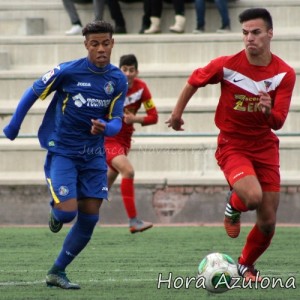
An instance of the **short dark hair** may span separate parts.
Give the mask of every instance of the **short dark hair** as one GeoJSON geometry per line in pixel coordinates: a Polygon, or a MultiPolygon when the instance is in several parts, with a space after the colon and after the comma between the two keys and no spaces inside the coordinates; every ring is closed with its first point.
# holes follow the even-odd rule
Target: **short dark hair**
{"type": "Polygon", "coordinates": [[[119,66],[120,68],[125,65],[127,66],[131,66],[133,65],[137,70],[138,68],[138,62],[136,56],[133,54],[126,54],[128,55],[124,55],[120,57],[119,66]]]}
{"type": "Polygon", "coordinates": [[[95,33],[109,33],[111,37],[113,36],[114,32],[113,26],[109,23],[105,21],[101,20],[95,20],[85,25],[83,29],[82,30],[82,35],[86,37],[87,35],[95,33]]]}
{"type": "Polygon", "coordinates": [[[263,19],[269,29],[273,29],[273,26],[272,17],[270,13],[267,9],[263,8],[251,8],[244,10],[239,16],[239,20],[241,24],[247,21],[255,19],[263,19]]]}

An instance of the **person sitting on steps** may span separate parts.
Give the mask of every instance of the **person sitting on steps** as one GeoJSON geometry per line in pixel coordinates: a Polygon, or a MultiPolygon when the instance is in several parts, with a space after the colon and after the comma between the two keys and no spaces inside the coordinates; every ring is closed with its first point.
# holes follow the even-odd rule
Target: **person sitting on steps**
{"type": "MultiPolygon", "coordinates": [[[[147,13],[145,10],[143,15],[150,14],[150,21],[151,23],[149,28],[144,30],[145,35],[146,34],[151,34],[160,33],[161,31],[160,25],[163,6],[163,1],[161,0],[144,0],[144,9],[147,8],[147,13]]],[[[185,14],[185,7],[184,0],[172,0],[173,5],[175,13],[175,21],[174,25],[170,26],[169,30],[174,33],[183,33],[185,30],[185,25],[186,21],[185,14]]]]}
{"type": "Polygon", "coordinates": [[[104,8],[105,2],[108,5],[111,17],[115,21],[114,33],[121,34],[127,33],[125,20],[122,13],[120,5],[118,0],[108,0],[110,1],[102,0],[62,0],[65,9],[69,16],[72,25],[71,29],[65,32],[66,35],[80,35],[82,32],[82,27],[83,29],[82,23],[76,8],[75,3],[86,4],[93,2],[93,6],[95,18],[95,20],[103,20],[104,8]]]}

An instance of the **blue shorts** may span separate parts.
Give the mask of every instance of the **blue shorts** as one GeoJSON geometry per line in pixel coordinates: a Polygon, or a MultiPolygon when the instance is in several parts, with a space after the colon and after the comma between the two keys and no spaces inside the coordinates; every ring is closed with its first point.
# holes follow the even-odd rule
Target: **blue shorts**
{"type": "Polygon", "coordinates": [[[103,168],[103,157],[95,157],[87,161],[80,158],[70,158],[48,152],[44,168],[47,182],[52,198],[55,203],[59,203],[74,198],[78,199],[88,198],[108,199],[107,174],[107,168],[103,168]]]}

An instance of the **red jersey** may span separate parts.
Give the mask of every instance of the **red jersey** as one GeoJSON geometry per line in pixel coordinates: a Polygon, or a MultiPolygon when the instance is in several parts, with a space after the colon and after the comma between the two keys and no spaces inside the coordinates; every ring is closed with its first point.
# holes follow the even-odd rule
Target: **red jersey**
{"type": "Polygon", "coordinates": [[[234,55],[220,57],[211,61],[207,66],[195,70],[189,78],[188,83],[196,87],[203,87],[208,84],[212,84],[221,83],[221,93],[215,115],[215,124],[222,132],[238,138],[251,138],[256,139],[266,135],[271,132],[271,129],[276,130],[280,129],[283,125],[286,119],[288,113],[293,90],[296,78],[295,71],[281,59],[272,53],[272,62],[267,66],[261,66],[251,65],[248,61],[244,50],[234,55]],[[258,106],[260,96],[259,91],[267,92],[271,97],[273,101],[273,107],[269,116],[263,114],[258,106]]]}
{"type": "MultiPolygon", "coordinates": [[[[127,110],[134,114],[136,114],[140,108],[143,103],[146,114],[143,123],[140,125],[144,126],[153,124],[157,123],[158,119],[158,114],[154,103],[152,99],[152,96],[145,82],[138,78],[135,78],[133,82],[132,87],[128,89],[128,90],[124,104],[124,111],[127,110]]],[[[117,141],[129,148],[130,146],[131,138],[134,131],[135,130],[133,124],[126,124],[123,119],[121,131],[116,135],[112,137],[105,137],[106,142],[110,142],[117,141]]]]}

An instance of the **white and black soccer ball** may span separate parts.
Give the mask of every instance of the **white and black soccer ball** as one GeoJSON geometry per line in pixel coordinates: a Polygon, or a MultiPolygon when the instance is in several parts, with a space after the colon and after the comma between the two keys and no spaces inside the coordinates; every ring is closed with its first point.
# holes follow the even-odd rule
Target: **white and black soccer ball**
{"type": "Polygon", "coordinates": [[[221,293],[225,292],[229,290],[234,278],[239,277],[236,264],[234,260],[228,255],[223,253],[215,252],[216,253],[211,253],[204,257],[202,261],[199,263],[198,270],[198,278],[203,277],[204,279],[205,289],[213,293],[221,293]]]}

